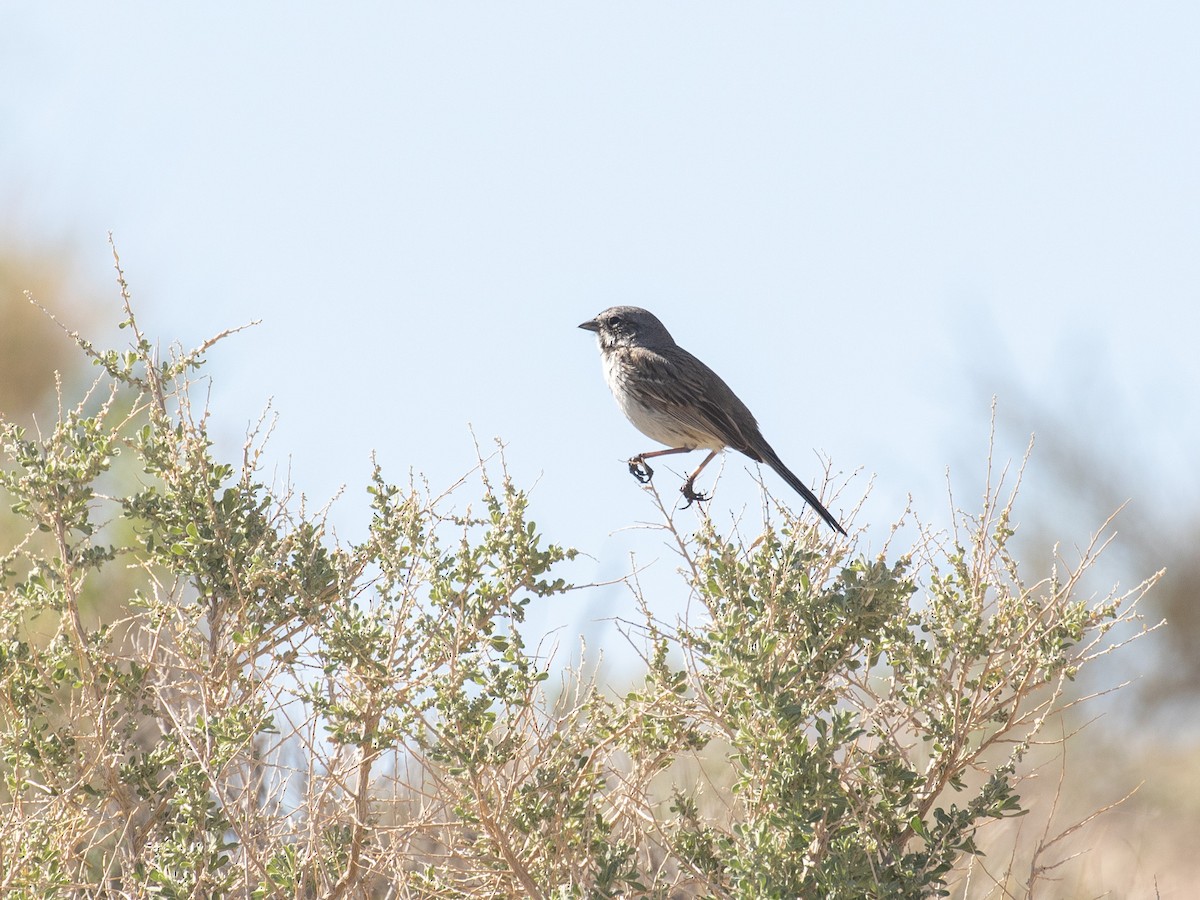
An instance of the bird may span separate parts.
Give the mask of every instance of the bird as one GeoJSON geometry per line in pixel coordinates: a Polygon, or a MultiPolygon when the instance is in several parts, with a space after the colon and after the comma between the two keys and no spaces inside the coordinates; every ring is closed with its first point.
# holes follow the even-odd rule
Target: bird
{"type": "Polygon", "coordinates": [[[731,447],[757,462],[766,463],[819,514],[833,530],[845,536],[846,531],[811,490],[787,467],[763,436],[754,416],[727,384],[708,366],[677,344],[660,320],[646,309],[633,306],[613,306],[577,326],[597,334],[605,380],[626,417],[643,434],[669,448],[642,453],[628,460],[629,471],[644,485],[654,476],[647,459],[701,449],[711,451],[680,488],[688,504],[710,498],[695,491],[695,480],[707,464],[724,448],[731,447]]]}

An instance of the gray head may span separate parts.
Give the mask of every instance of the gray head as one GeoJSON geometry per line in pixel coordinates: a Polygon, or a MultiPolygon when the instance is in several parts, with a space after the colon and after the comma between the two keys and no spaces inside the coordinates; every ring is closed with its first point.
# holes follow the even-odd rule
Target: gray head
{"type": "Polygon", "coordinates": [[[675,347],[675,342],[665,327],[656,316],[644,309],[632,306],[615,306],[602,311],[595,318],[582,323],[579,327],[596,333],[603,351],[622,346],[631,347],[635,346],[651,349],[663,349],[675,347]]]}

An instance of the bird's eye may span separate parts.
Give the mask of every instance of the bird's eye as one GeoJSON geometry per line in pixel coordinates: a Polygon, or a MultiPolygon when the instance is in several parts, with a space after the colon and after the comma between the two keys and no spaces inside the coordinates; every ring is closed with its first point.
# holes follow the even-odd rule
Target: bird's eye
{"type": "Polygon", "coordinates": [[[622,324],[622,319],[618,316],[611,316],[607,322],[608,327],[615,330],[622,324]]]}

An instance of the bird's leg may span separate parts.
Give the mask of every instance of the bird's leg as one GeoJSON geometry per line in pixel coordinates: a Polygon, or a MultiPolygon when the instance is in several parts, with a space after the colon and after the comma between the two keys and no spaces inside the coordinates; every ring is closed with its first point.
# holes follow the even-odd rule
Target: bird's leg
{"type": "Polygon", "coordinates": [[[647,484],[652,480],[653,470],[646,461],[650,458],[673,454],[689,452],[695,448],[689,447],[680,447],[640,454],[628,460],[629,471],[641,484],[647,484]]]}
{"type": "Polygon", "coordinates": [[[709,495],[699,494],[694,489],[694,484],[696,479],[705,466],[716,456],[719,450],[713,450],[709,454],[688,478],[681,488],[681,492],[687,501],[685,508],[697,501],[703,502],[709,500],[709,495]]]}

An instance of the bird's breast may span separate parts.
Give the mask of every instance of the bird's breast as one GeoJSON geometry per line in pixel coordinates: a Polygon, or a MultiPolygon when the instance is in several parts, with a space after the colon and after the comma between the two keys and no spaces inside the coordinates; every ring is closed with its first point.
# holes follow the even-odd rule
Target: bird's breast
{"type": "Polygon", "coordinates": [[[627,419],[644,435],[669,447],[720,449],[726,444],[706,430],[696,427],[697,417],[687,412],[681,384],[668,384],[670,374],[660,365],[653,365],[646,359],[640,359],[628,348],[616,348],[603,354],[604,375],[609,387],[627,419]]]}

